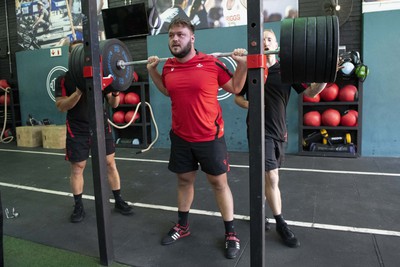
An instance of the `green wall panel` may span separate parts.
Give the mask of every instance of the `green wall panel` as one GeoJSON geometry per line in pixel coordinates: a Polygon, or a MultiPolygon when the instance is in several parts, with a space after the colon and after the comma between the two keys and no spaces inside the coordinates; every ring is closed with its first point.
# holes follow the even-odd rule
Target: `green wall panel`
{"type": "Polygon", "coordinates": [[[370,73],[364,84],[363,98],[362,145],[362,156],[400,156],[400,140],[398,132],[400,131],[399,109],[400,97],[400,88],[398,79],[400,66],[400,27],[400,10],[364,13],[363,18],[363,55],[364,63],[370,68],[370,73]]]}

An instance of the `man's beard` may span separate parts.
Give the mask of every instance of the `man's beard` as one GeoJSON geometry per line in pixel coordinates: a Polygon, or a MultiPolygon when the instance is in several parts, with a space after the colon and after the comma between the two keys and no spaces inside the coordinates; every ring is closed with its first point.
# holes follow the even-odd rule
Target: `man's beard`
{"type": "Polygon", "coordinates": [[[172,55],[178,58],[183,58],[189,54],[191,50],[192,46],[192,45],[189,41],[188,44],[182,48],[183,49],[179,52],[173,52],[173,51],[170,46],[169,48],[172,55]]]}

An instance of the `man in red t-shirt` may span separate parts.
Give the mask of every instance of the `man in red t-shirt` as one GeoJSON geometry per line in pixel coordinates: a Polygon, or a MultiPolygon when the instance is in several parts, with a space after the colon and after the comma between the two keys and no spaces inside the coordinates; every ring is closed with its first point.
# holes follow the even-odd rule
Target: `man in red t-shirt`
{"type": "Polygon", "coordinates": [[[167,60],[161,74],[156,70],[160,59],[154,55],[148,58],[147,68],[152,79],[157,88],[165,95],[170,97],[172,108],[172,128],[170,132],[171,144],[171,151],[168,169],[177,174],[178,180],[178,222],[161,241],[162,245],[168,245],[190,234],[189,230],[188,215],[194,196],[194,183],[199,164],[212,186],[225,226],[225,253],[227,258],[235,258],[240,252],[240,242],[234,229],[233,216],[233,197],[227,181],[227,172],[229,168],[226,143],[224,137],[224,124],[221,108],[217,99],[218,89],[221,87],[228,92],[235,94],[240,92],[246,80],[247,64],[246,49],[235,49],[232,54],[232,58],[236,61],[237,65],[236,71],[232,74],[223,63],[214,57],[197,51],[194,47],[195,38],[194,27],[189,21],[179,18],[172,21],[169,27],[169,49],[174,57],[167,60]]]}

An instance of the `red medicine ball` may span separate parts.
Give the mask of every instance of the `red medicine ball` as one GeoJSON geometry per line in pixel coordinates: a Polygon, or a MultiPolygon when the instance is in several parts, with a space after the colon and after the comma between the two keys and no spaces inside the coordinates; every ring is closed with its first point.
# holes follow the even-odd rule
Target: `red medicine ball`
{"type": "Polygon", "coordinates": [[[321,114],[317,111],[312,111],[305,113],[303,117],[303,124],[306,126],[312,126],[317,127],[321,125],[321,114]]]}
{"type": "Polygon", "coordinates": [[[338,99],[339,101],[348,102],[352,102],[357,100],[358,98],[358,92],[357,87],[356,87],[353,85],[346,85],[340,89],[339,92],[338,99]]]}
{"type": "Polygon", "coordinates": [[[328,83],[324,89],[324,90],[321,91],[320,96],[322,100],[327,102],[332,101],[334,101],[337,97],[339,92],[339,88],[337,84],[333,83],[328,83]]]}
{"type": "Polygon", "coordinates": [[[113,115],[113,119],[114,123],[115,123],[119,124],[124,123],[125,119],[125,112],[123,111],[116,111],[113,115]]]}
{"type": "Polygon", "coordinates": [[[305,95],[304,93],[303,96],[303,102],[313,102],[315,103],[320,102],[320,96],[319,94],[314,97],[310,97],[305,95]]]}
{"type": "Polygon", "coordinates": [[[357,117],[353,114],[355,113],[346,113],[348,114],[344,114],[341,118],[341,122],[339,123],[343,126],[351,127],[356,126],[357,122],[357,117]]]}
{"type": "MultiPolygon", "coordinates": [[[[125,122],[128,123],[130,122],[134,114],[134,111],[128,111],[127,113],[126,111],[125,118],[125,122]]],[[[136,116],[133,122],[134,122],[140,118],[140,115],[138,111],[136,115],[136,116]]]]}
{"type": "Polygon", "coordinates": [[[337,126],[340,124],[341,118],[340,112],[338,110],[330,108],[330,109],[325,110],[321,115],[321,121],[322,125],[327,126],[337,126]]]}
{"type": "Polygon", "coordinates": [[[119,105],[124,104],[125,104],[125,93],[121,92],[119,94],[119,105]]]}
{"type": "Polygon", "coordinates": [[[7,95],[7,99],[6,100],[5,95],[1,95],[0,98],[0,105],[9,105],[10,103],[10,95],[7,95]]]}
{"type": "Polygon", "coordinates": [[[358,120],[358,111],[354,110],[349,110],[344,113],[350,113],[355,115],[358,120]]]}
{"type": "Polygon", "coordinates": [[[125,95],[124,100],[125,104],[137,105],[140,101],[140,99],[139,95],[133,92],[130,92],[125,95]]]}
{"type": "Polygon", "coordinates": [[[1,88],[5,89],[10,87],[10,86],[7,81],[8,80],[2,79],[0,81],[0,88],[1,88]]]}

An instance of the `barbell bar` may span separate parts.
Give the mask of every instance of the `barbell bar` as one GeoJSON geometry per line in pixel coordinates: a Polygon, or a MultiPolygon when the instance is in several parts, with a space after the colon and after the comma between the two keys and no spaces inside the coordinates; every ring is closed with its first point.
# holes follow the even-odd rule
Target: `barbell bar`
{"type": "MultiPolygon", "coordinates": [[[[339,22],[337,16],[321,16],[317,17],[304,17],[282,20],[280,32],[280,49],[265,51],[264,54],[278,54],[280,61],[280,67],[282,82],[290,84],[294,83],[313,82],[334,82],[336,79],[336,74],[339,52],[339,22]]],[[[133,81],[134,65],[147,64],[147,60],[132,61],[132,57],[128,49],[124,43],[117,39],[110,39],[99,42],[102,67],[103,77],[112,77],[112,82],[108,91],[124,91],[130,87],[133,81]]],[[[69,63],[69,68],[72,77],[79,88],[85,89],[85,79],[83,75],[84,58],[83,45],[78,45],[71,52],[69,63]]],[[[216,52],[209,54],[216,57],[227,57],[231,55],[231,52],[216,52]]],[[[160,61],[165,61],[169,58],[160,58],[160,61]]]]}
{"type": "MultiPolygon", "coordinates": [[[[142,60],[126,62],[122,60],[119,60],[117,63],[117,67],[121,68],[122,70],[126,66],[136,65],[147,64],[148,61],[146,60],[142,60]]],[[[227,57],[232,55],[232,52],[214,52],[214,53],[207,54],[214,57],[227,57]]],[[[279,54],[279,49],[277,50],[268,50],[264,51],[265,56],[266,55],[271,54],[279,54]]],[[[163,58],[159,58],[160,63],[161,62],[164,62],[168,60],[169,58],[170,57],[167,57],[163,58]]],[[[247,57],[247,53],[243,55],[247,57]]]]}

